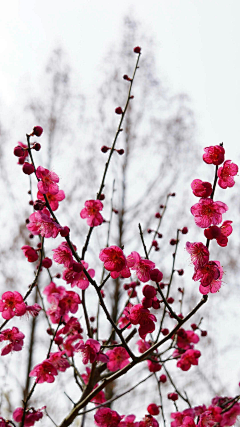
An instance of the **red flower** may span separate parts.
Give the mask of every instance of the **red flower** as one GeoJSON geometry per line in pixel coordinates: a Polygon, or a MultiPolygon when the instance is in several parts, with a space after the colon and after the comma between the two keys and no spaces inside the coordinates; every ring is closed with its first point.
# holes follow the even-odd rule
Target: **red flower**
{"type": "Polygon", "coordinates": [[[203,155],[203,160],[208,164],[220,165],[224,161],[224,157],[225,151],[223,147],[218,145],[216,146],[212,146],[204,148],[205,153],[203,155]]]}
{"type": "Polygon", "coordinates": [[[58,263],[63,265],[68,268],[72,266],[73,262],[73,259],[72,252],[67,242],[63,242],[55,249],[53,249],[54,254],[53,256],[53,260],[58,263]]]}
{"type": "Polygon", "coordinates": [[[111,246],[102,250],[101,251],[99,256],[100,260],[104,262],[104,268],[110,272],[112,278],[115,279],[120,276],[126,278],[130,277],[131,274],[128,267],[127,266],[127,261],[122,249],[117,246],[111,246]]]}
{"type": "Polygon", "coordinates": [[[57,369],[54,366],[54,365],[47,360],[44,360],[43,362],[35,366],[28,376],[33,377],[37,376],[36,377],[36,382],[38,383],[42,383],[46,382],[51,383],[55,381],[55,380],[54,376],[58,375],[57,369]]]}
{"type": "Polygon", "coordinates": [[[97,226],[102,224],[103,220],[103,219],[102,215],[98,212],[103,209],[103,205],[101,201],[99,200],[89,200],[85,202],[85,208],[82,209],[80,213],[80,217],[84,219],[87,218],[87,224],[91,227],[97,226]]]}
{"type": "Polygon", "coordinates": [[[12,292],[11,291],[7,291],[2,295],[2,299],[0,301],[0,312],[2,312],[2,317],[7,320],[8,320],[15,316],[21,316],[25,314],[26,312],[26,305],[22,298],[21,294],[16,291],[12,292]]]}
{"type": "Polygon", "coordinates": [[[112,409],[105,407],[101,407],[103,408],[98,409],[94,417],[96,425],[100,427],[118,427],[119,424],[121,419],[120,415],[115,411],[111,410],[112,409]]]}
{"type": "Polygon", "coordinates": [[[202,198],[199,202],[191,207],[191,211],[192,215],[194,215],[195,224],[202,228],[206,228],[212,225],[217,225],[222,222],[222,214],[226,212],[228,208],[226,204],[220,201],[215,202],[211,199],[202,198]]]}
{"type": "Polygon", "coordinates": [[[184,371],[188,371],[190,369],[191,365],[198,365],[198,359],[201,355],[201,352],[197,350],[192,349],[188,349],[182,354],[180,359],[177,363],[177,367],[178,367],[184,371]]]}
{"type": "Polygon", "coordinates": [[[107,368],[111,371],[114,372],[124,367],[129,364],[129,355],[127,351],[126,351],[124,347],[116,347],[112,350],[107,351],[106,355],[109,357],[109,360],[107,364],[107,368]]]}
{"type": "Polygon", "coordinates": [[[212,191],[212,187],[211,183],[207,182],[204,182],[199,179],[196,179],[192,181],[191,186],[194,195],[198,197],[207,198],[211,195],[212,191]]]}
{"type": "Polygon", "coordinates": [[[28,262],[36,262],[34,261],[38,260],[38,253],[31,247],[27,245],[25,245],[20,249],[22,249],[25,256],[26,258],[27,256],[28,262]]]}
{"type": "Polygon", "coordinates": [[[142,259],[140,255],[136,252],[134,250],[127,258],[127,264],[129,268],[136,271],[136,274],[139,280],[145,283],[151,279],[150,272],[155,268],[155,264],[151,261],[146,259],[142,259]]]}
{"type": "Polygon", "coordinates": [[[205,264],[209,261],[209,252],[207,247],[200,242],[196,242],[192,243],[188,242],[186,244],[186,249],[189,254],[190,254],[192,263],[193,263],[196,268],[202,267],[205,264]]]}
{"type": "MultiPolygon", "coordinates": [[[[33,408],[32,407],[26,410],[25,412],[24,427],[29,427],[34,426],[35,422],[40,420],[43,416],[43,414],[41,411],[47,407],[45,406],[40,409],[36,410],[33,408]]],[[[23,413],[24,413],[24,409],[19,407],[13,413],[13,420],[19,423],[22,421],[23,413]]]]}
{"type": "Polygon", "coordinates": [[[58,224],[51,218],[50,217],[50,213],[46,207],[44,207],[44,209],[40,211],[34,212],[34,213],[30,215],[29,220],[30,221],[27,225],[28,230],[34,235],[40,235],[47,238],[51,237],[56,238],[62,227],[58,224]]]}
{"type": "MultiPolygon", "coordinates": [[[[48,192],[44,195],[47,197],[49,203],[52,210],[52,211],[56,211],[58,208],[60,200],[61,201],[65,199],[65,194],[63,190],[59,190],[57,194],[52,194],[48,192]]],[[[45,203],[45,199],[43,194],[39,191],[38,191],[37,195],[37,199],[41,200],[45,203]]]]}
{"type": "Polygon", "coordinates": [[[230,161],[232,160],[228,160],[224,162],[223,166],[218,169],[218,175],[219,179],[218,180],[218,184],[221,188],[225,189],[228,187],[233,187],[235,183],[234,179],[233,178],[238,172],[238,166],[235,164],[230,161]]]}
{"type": "Polygon", "coordinates": [[[213,261],[209,261],[208,263],[203,266],[198,268],[197,270],[195,267],[195,272],[193,276],[193,280],[196,281],[200,280],[201,286],[205,287],[210,285],[213,280],[217,280],[220,276],[220,271],[217,264],[213,261]]]}
{"type": "Polygon", "coordinates": [[[145,339],[147,333],[151,333],[155,330],[155,326],[154,321],[155,323],[157,319],[156,319],[155,315],[151,314],[149,310],[146,308],[142,308],[144,307],[140,304],[136,304],[138,305],[133,306],[130,310],[129,318],[132,324],[136,325],[138,324],[140,325],[139,330],[139,334],[142,339],[145,339]]]}
{"type": "Polygon", "coordinates": [[[2,356],[7,354],[13,351],[20,351],[22,348],[24,343],[22,342],[25,336],[22,332],[21,333],[17,327],[13,327],[12,329],[7,329],[0,332],[0,342],[5,341],[10,341],[10,343],[2,349],[1,354],[2,356]]]}
{"type": "Polygon", "coordinates": [[[38,189],[40,193],[45,194],[49,193],[53,195],[55,195],[59,192],[59,188],[57,184],[55,184],[59,182],[59,178],[57,174],[48,170],[41,166],[39,166],[36,171],[36,175],[39,180],[40,178],[40,180],[37,185],[38,189]]]}

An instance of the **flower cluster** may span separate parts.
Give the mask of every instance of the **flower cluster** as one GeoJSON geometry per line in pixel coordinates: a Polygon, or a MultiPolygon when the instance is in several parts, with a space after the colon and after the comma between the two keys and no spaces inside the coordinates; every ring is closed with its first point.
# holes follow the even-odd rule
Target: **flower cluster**
{"type": "Polygon", "coordinates": [[[196,178],[191,185],[194,195],[201,198],[198,203],[191,207],[191,212],[194,217],[195,223],[200,227],[205,229],[204,234],[207,239],[207,246],[203,245],[201,242],[187,243],[186,248],[190,255],[195,268],[193,278],[194,282],[200,280],[200,285],[199,289],[202,294],[215,293],[220,289],[223,270],[219,261],[210,261],[208,248],[210,240],[216,239],[217,243],[223,247],[227,245],[228,241],[228,237],[232,232],[232,221],[224,221],[220,227],[218,226],[222,221],[222,214],[228,210],[228,206],[221,201],[213,202],[214,191],[216,184],[217,176],[219,186],[224,189],[231,187],[235,184],[233,177],[238,173],[238,167],[229,160],[224,162],[225,151],[221,144],[220,146],[205,147],[204,151],[203,160],[208,164],[215,164],[217,172],[213,188],[209,182],[203,182],[196,178]],[[223,163],[223,166],[218,169],[218,166],[223,163]]]}

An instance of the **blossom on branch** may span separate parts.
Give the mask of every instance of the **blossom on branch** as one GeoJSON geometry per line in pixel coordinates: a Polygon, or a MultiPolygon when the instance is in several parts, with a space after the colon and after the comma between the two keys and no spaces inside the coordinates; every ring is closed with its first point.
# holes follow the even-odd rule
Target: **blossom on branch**
{"type": "Polygon", "coordinates": [[[108,355],[109,360],[107,364],[107,368],[111,371],[114,372],[124,367],[129,364],[129,355],[125,348],[123,347],[116,347],[112,350],[110,350],[106,352],[107,357],[108,355]]]}
{"type": "Polygon", "coordinates": [[[191,212],[194,217],[195,222],[198,226],[202,228],[206,228],[212,225],[217,225],[222,222],[222,214],[226,212],[228,208],[226,204],[220,201],[215,202],[211,199],[207,198],[201,198],[199,202],[191,207],[191,212]]]}
{"type": "Polygon", "coordinates": [[[211,183],[207,182],[204,182],[199,179],[196,179],[192,181],[191,186],[194,195],[198,197],[207,198],[211,195],[212,191],[212,187],[211,183]]]}
{"type": "Polygon", "coordinates": [[[1,351],[1,355],[3,356],[13,351],[21,351],[24,344],[23,340],[25,336],[22,332],[21,333],[17,327],[13,327],[12,329],[6,329],[0,332],[0,342],[6,341],[10,341],[10,343],[4,347],[1,351]]]}
{"type": "Polygon", "coordinates": [[[57,369],[56,369],[54,365],[47,360],[44,360],[43,362],[35,366],[32,370],[29,375],[31,377],[36,377],[36,382],[38,383],[42,383],[46,382],[51,383],[55,381],[54,377],[58,375],[57,369]]]}
{"type": "Polygon", "coordinates": [[[35,212],[29,216],[29,222],[27,225],[28,230],[34,235],[40,235],[43,237],[49,238],[51,237],[56,238],[62,227],[57,223],[50,217],[50,213],[46,207],[44,207],[44,209],[40,211],[35,212]]]}
{"type": "Polygon", "coordinates": [[[129,268],[136,271],[137,276],[140,281],[145,283],[151,279],[150,273],[155,267],[155,263],[147,259],[142,259],[140,255],[137,252],[133,251],[127,258],[127,264],[129,268]]]}
{"type": "MultiPolygon", "coordinates": [[[[56,211],[57,210],[59,206],[59,202],[65,199],[65,194],[63,190],[59,190],[58,193],[54,194],[52,194],[48,192],[44,195],[47,197],[49,203],[52,210],[52,211],[56,211]]],[[[42,201],[45,202],[45,199],[43,194],[39,191],[38,191],[37,195],[37,199],[42,201]]]]}
{"type": "Polygon", "coordinates": [[[205,264],[209,261],[209,251],[207,247],[201,242],[196,242],[192,243],[188,242],[186,244],[186,249],[189,254],[190,254],[192,263],[193,263],[196,268],[202,267],[205,264]]]}
{"type": "Polygon", "coordinates": [[[120,276],[126,278],[130,277],[131,275],[130,271],[127,265],[127,261],[122,249],[117,246],[111,246],[104,249],[102,249],[99,255],[100,260],[104,262],[104,268],[108,271],[110,271],[111,276],[114,280],[115,279],[120,276]]]}
{"type": "MultiPolygon", "coordinates": [[[[42,410],[46,408],[46,406],[45,406],[41,408],[37,410],[36,410],[32,407],[28,409],[27,408],[25,412],[24,427],[29,427],[34,426],[35,422],[40,420],[43,416],[42,410]]],[[[19,423],[21,422],[23,417],[24,409],[19,407],[13,413],[13,420],[19,423]]],[[[0,426],[1,427],[1,423],[0,426]]]]}
{"type": "Polygon", "coordinates": [[[40,180],[37,185],[38,189],[40,193],[45,194],[49,193],[53,195],[55,195],[59,192],[59,188],[57,184],[59,182],[59,178],[57,174],[48,170],[41,166],[39,166],[36,170],[36,175],[39,180],[40,178],[40,180]]]}
{"type": "Polygon", "coordinates": [[[218,145],[214,146],[212,146],[204,148],[205,153],[203,155],[203,159],[205,163],[210,164],[219,165],[224,162],[224,157],[225,151],[223,147],[218,145]]]}
{"type": "Polygon", "coordinates": [[[83,219],[87,218],[87,224],[91,227],[93,227],[101,225],[103,221],[103,217],[102,216],[99,212],[103,209],[103,205],[101,201],[99,200],[89,200],[85,202],[85,208],[82,209],[80,213],[80,217],[83,219]]]}
{"type": "Polygon", "coordinates": [[[235,176],[238,172],[238,166],[235,164],[230,161],[232,160],[226,160],[223,165],[223,166],[218,169],[218,184],[222,189],[226,189],[228,187],[233,187],[235,183],[233,176],[235,176]]]}
{"type": "Polygon", "coordinates": [[[38,260],[38,254],[35,249],[27,245],[23,245],[25,246],[22,246],[21,251],[22,249],[25,256],[28,260],[28,262],[36,262],[34,261],[38,260]]]}
{"type": "Polygon", "coordinates": [[[6,291],[8,292],[3,293],[2,298],[0,301],[0,312],[2,312],[2,317],[7,320],[11,319],[15,316],[21,316],[25,314],[26,312],[26,305],[20,293],[16,291],[12,292],[10,291],[6,291]]]}
{"type": "Polygon", "coordinates": [[[105,407],[101,407],[103,408],[98,409],[95,415],[94,414],[94,419],[97,426],[102,427],[118,427],[121,420],[121,416],[115,411],[111,410],[112,409],[105,407]]]}

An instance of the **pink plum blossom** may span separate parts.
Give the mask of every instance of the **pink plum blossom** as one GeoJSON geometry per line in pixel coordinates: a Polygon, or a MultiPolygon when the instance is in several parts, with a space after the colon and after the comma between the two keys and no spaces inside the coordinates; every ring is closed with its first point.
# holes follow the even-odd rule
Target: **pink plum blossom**
{"type": "Polygon", "coordinates": [[[192,349],[188,349],[182,354],[180,359],[177,363],[177,367],[184,371],[188,371],[190,369],[191,365],[198,365],[198,359],[201,355],[201,352],[197,350],[192,349]]]}
{"type": "Polygon", "coordinates": [[[87,218],[87,224],[91,227],[93,227],[101,225],[103,221],[103,217],[102,216],[99,212],[103,209],[103,205],[101,201],[99,200],[89,200],[85,202],[85,208],[81,209],[80,216],[83,220],[87,218]]]}
{"type": "Polygon", "coordinates": [[[232,160],[226,160],[223,165],[223,166],[218,169],[218,184],[222,189],[226,189],[228,187],[233,187],[235,183],[233,176],[237,175],[238,171],[238,166],[235,164],[230,161],[232,160]]]}
{"type": "Polygon", "coordinates": [[[37,211],[30,215],[29,219],[29,223],[27,225],[28,230],[34,235],[40,235],[47,238],[51,237],[56,238],[62,227],[57,223],[50,217],[50,213],[46,207],[44,207],[44,209],[40,211],[37,211]]]}
{"type": "Polygon", "coordinates": [[[150,274],[151,270],[155,268],[155,264],[151,261],[146,259],[142,259],[140,255],[137,252],[133,251],[127,258],[127,264],[129,268],[136,271],[136,274],[139,280],[144,283],[150,280],[151,278],[150,274]]]}
{"type": "Polygon", "coordinates": [[[59,375],[58,374],[57,370],[54,365],[47,360],[44,360],[43,362],[35,366],[32,370],[29,375],[31,377],[36,377],[36,382],[38,383],[42,383],[46,382],[51,383],[55,381],[54,375],[55,376],[59,375]]]}
{"type": "Polygon", "coordinates": [[[154,322],[158,321],[157,320],[155,316],[156,315],[151,314],[149,310],[145,308],[140,304],[137,304],[130,309],[130,313],[129,318],[132,324],[136,325],[138,324],[140,325],[139,330],[139,334],[142,339],[145,339],[147,333],[151,333],[155,330],[155,326],[154,322]]]}
{"type": "Polygon", "coordinates": [[[212,225],[217,225],[222,222],[222,214],[226,212],[228,208],[226,204],[220,201],[215,202],[211,199],[202,198],[199,202],[191,207],[191,212],[194,217],[195,222],[198,226],[202,228],[206,228],[212,225]]]}
{"type": "Polygon", "coordinates": [[[23,245],[25,246],[22,246],[21,251],[22,249],[25,256],[28,260],[28,262],[36,262],[34,261],[38,260],[38,254],[35,249],[27,245],[23,245]]]}
{"type": "Polygon", "coordinates": [[[57,194],[59,191],[58,185],[55,183],[59,183],[59,178],[57,174],[48,170],[41,166],[39,166],[36,170],[36,175],[39,180],[40,180],[37,185],[38,186],[38,190],[43,194],[49,193],[53,195],[57,194]]]}
{"type": "Polygon", "coordinates": [[[192,181],[191,186],[194,195],[198,197],[207,198],[211,195],[212,191],[212,187],[211,183],[207,182],[204,182],[199,179],[196,179],[192,181]]]}
{"type": "Polygon", "coordinates": [[[202,286],[204,285],[200,284],[199,289],[200,293],[201,293],[204,295],[209,293],[216,293],[221,287],[222,283],[223,269],[221,266],[220,262],[215,260],[216,261],[212,261],[217,265],[217,267],[220,273],[218,279],[213,279],[211,283],[207,286],[202,286]]]}
{"type": "MultiPolygon", "coordinates": [[[[59,206],[59,202],[65,199],[65,194],[63,190],[59,190],[57,194],[52,194],[48,192],[44,195],[47,197],[49,203],[52,210],[52,211],[56,211],[57,210],[59,206]]],[[[45,199],[43,194],[39,191],[38,191],[37,195],[37,199],[42,201],[45,202],[45,199]]]]}
{"type": "Polygon", "coordinates": [[[2,298],[0,301],[0,312],[2,312],[2,317],[7,320],[11,319],[15,316],[21,316],[25,314],[26,312],[26,305],[20,293],[16,291],[12,292],[10,291],[6,291],[8,292],[3,293],[2,298]]]}
{"type": "Polygon", "coordinates": [[[65,356],[64,358],[65,351],[60,351],[55,353],[50,353],[49,361],[58,371],[65,372],[68,367],[69,369],[70,365],[65,356]]]}
{"type": "Polygon", "coordinates": [[[125,348],[123,347],[116,347],[112,350],[107,351],[106,355],[108,356],[109,360],[107,364],[107,368],[111,371],[114,372],[124,367],[129,364],[129,355],[125,348]]]}
{"type": "Polygon", "coordinates": [[[85,344],[81,339],[80,342],[75,345],[75,350],[77,351],[81,351],[83,357],[82,362],[83,360],[83,364],[92,363],[93,363],[97,360],[102,362],[105,363],[109,360],[107,356],[100,352],[101,347],[100,343],[96,340],[90,338],[90,339],[87,340],[85,344]]]}
{"type": "Polygon", "coordinates": [[[203,159],[205,163],[210,164],[219,165],[224,162],[224,157],[225,151],[223,147],[218,145],[214,146],[212,146],[204,148],[205,153],[203,155],[203,159]]]}
{"type": "Polygon", "coordinates": [[[188,242],[186,244],[186,249],[189,254],[190,254],[192,263],[193,263],[196,268],[202,267],[204,265],[209,261],[209,251],[207,247],[201,242],[196,242],[192,243],[188,242]]]}
{"type": "Polygon", "coordinates": [[[114,280],[115,279],[120,276],[126,278],[130,277],[131,274],[129,269],[127,265],[127,261],[122,249],[117,246],[111,246],[104,249],[102,249],[99,255],[100,260],[104,262],[104,268],[108,271],[110,271],[111,276],[114,280]]]}
{"type": "Polygon", "coordinates": [[[142,421],[139,422],[139,427],[159,427],[159,423],[158,422],[152,415],[148,414],[147,414],[142,421]]]}
{"type": "Polygon", "coordinates": [[[213,261],[209,261],[208,263],[203,266],[198,268],[197,270],[195,267],[195,271],[193,276],[193,280],[196,281],[200,280],[201,286],[205,287],[210,285],[211,284],[213,280],[218,280],[220,276],[220,271],[217,264],[213,261]]]}
{"type": "Polygon", "coordinates": [[[198,335],[191,330],[187,331],[182,328],[180,328],[177,332],[177,346],[180,348],[185,349],[189,349],[191,343],[197,344],[199,342],[199,338],[198,335]]]}
{"type": "Polygon", "coordinates": [[[120,424],[119,422],[118,427],[139,427],[139,422],[135,422],[135,420],[136,416],[132,414],[131,414],[127,416],[125,416],[124,420],[120,421],[120,424]]]}
{"type": "Polygon", "coordinates": [[[64,270],[63,273],[62,277],[68,284],[70,283],[72,287],[76,286],[81,289],[84,290],[88,288],[89,284],[89,280],[85,274],[84,271],[75,271],[79,269],[85,268],[92,279],[95,275],[95,270],[93,269],[88,269],[88,263],[82,260],[80,265],[78,262],[77,264],[74,260],[72,266],[64,270]]]}
{"type": "Polygon", "coordinates": [[[12,329],[6,329],[0,332],[0,342],[6,341],[10,341],[10,343],[1,350],[1,355],[3,356],[13,351],[21,351],[24,343],[23,340],[25,336],[17,327],[13,327],[12,329]]]}
{"type": "Polygon", "coordinates": [[[121,416],[115,411],[111,410],[112,409],[105,407],[101,407],[103,408],[98,409],[95,415],[94,416],[95,424],[100,427],[118,427],[119,424],[121,420],[121,416]]]}
{"type": "MultiPolygon", "coordinates": [[[[46,406],[45,406],[41,408],[37,410],[36,410],[32,407],[26,410],[25,412],[24,427],[30,427],[34,426],[35,422],[40,420],[43,416],[42,410],[46,408],[46,406]]],[[[24,409],[19,407],[13,413],[13,420],[19,423],[21,422],[23,417],[24,409]]]]}
{"type": "Polygon", "coordinates": [[[53,256],[53,260],[59,264],[63,264],[64,266],[69,268],[73,263],[73,259],[72,252],[67,242],[62,242],[57,248],[53,249],[54,254],[53,256]]]}
{"type": "Polygon", "coordinates": [[[227,237],[231,234],[233,230],[231,224],[233,222],[228,220],[223,222],[223,223],[220,227],[216,226],[212,226],[204,230],[204,234],[206,238],[210,240],[215,239],[219,245],[219,246],[223,247],[227,246],[228,241],[227,237]]]}

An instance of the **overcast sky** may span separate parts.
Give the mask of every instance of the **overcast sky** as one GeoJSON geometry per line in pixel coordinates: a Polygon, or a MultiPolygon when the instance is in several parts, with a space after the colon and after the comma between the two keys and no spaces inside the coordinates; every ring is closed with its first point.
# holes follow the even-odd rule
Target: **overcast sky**
{"type": "MultiPolygon", "coordinates": [[[[71,65],[79,76],[86,90],[94,89],[93,82],[96,80],[99,64],[111,45],[117,44],[121,38],[122,20],[124,15],[130,13],[141,22],[146,30],[156,41],[156,59],[160,70],[167,82],[169,87],[175,91],[184,91],[190,95],[196,115],[199,141],[205,146],[224,142],[228,157],[233,160],[239,144],[240,87],[239,83],[240,69],[240,57],[239,53],[240,29],[239,20],[240,4],[239,0],[142,0],[137,2],[132,0],[111,1],[107,0],[57,0],[10,0],[1,7],[0,24],[0,49],[1,57],[0,80],[0,102],[2,111],[14,111],[14,107],[21,96],[21,87],[27,80],[34,85],[45,66],[52,49],[60,44],[67,51],[71,65]]],[[[143,55],[148,54],[143,48],[143,55]]]]}

